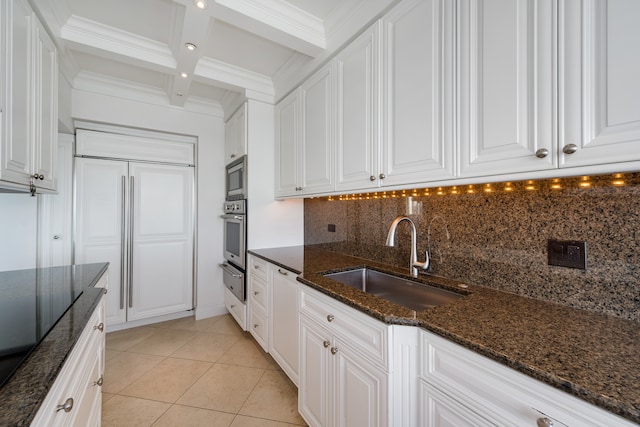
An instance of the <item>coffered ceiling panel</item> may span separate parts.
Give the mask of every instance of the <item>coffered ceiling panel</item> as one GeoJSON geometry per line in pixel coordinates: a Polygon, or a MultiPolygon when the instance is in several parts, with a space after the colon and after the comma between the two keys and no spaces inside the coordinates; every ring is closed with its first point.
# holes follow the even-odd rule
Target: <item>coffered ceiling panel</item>
{"type": "Polygon", "coordinates": [[[141,91],[148,94],[154,91],[169,104],[181,107],[192,97],[218,104],[223,100],[250,94],[267,100],[276,98],[274,80],[280,82],[307,66],[313,67],[330,55],[327,46],[337,46],[358,32],[366,22],[373,19],[396,0],[28,0],[43,18],[58,47],[62,71],[74,88],[76,81],[85,88],[91,78],[96,82],[124,86],[118,93],[124,93],[139,86],[141,91]],[[332,34],[340,34],[341,40],[334,40],[332,34]]]}

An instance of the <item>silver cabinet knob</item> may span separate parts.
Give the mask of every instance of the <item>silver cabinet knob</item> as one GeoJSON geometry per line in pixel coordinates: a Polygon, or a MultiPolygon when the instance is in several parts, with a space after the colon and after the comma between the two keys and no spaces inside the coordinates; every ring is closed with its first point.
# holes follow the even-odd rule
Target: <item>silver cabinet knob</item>
{"type": "Polygon", "coordinates": [[[257,329],[259,326],[259,324],[255,324],[253,325],[254,329],[257,329]]]}
{"type": "Polygon", "coordinates": [[[330,314],[328,315],[327,316],[327,320],[328,322],[332,322],[334,319],[335,318],[334,315],[330,314]]]}
{"type": "Polygon", "coordinates": [[[234,303],[233,305],[232,303],[230,306],[231,309],[234,309],[235,307],[234,303]]]}
{"type": "Polygon", "coordinates": [[[105,324],[101,323],[98,325],[93,327],[93,330],[99,330],[100,332],[104,332],[104,325],[105,324]]]}
{"type": "Polygon", "coordinates": [[[328,348],[330,344],[331,343],[327,340],[326,339],[323,343],[324,348],[328,348]]]}
{"type": "Polygon", "coordinates": [[[288,272],[284,271],[280,269],[278,269],[278,272],[283,275],[286,276],[288,276],[288,272]]]}
{"type": "Polygon", "coordinates": [[[101,376],[98,380],[93,383],[94,386],[96,386],[96,385],[100,387],[103,385],[103,376],[101,376]]]}
{"type": "Polygon", "coordinates": [[[58,405],[56,408],[56,412],[58,412],[61,410],[63,410],[68,413],[69,412],[73,409],[73,406],[74,402],[73,398],[68,398],[62,405],[58,405]]]}
{"type": "Polygon", "coordinates": [[[55,240],[59,240],[60,238],[60,236],[58,235],[54,235],[53,238],[55,240]]]}
{"type": "Polygon", "coordinates": [[[332,355],[335,355],[338,351],[337,347],[332,347],[331,350],[330,349],[332,355]]]}
{"type": "Polygon", "coordinates": [[[230,158],[234,158],[237,156],[235,154],[231,154],[230,157],[230,158]]]}
{"type": "Polygon", "coordinates": [[[553,421],[548,418],[544,417],[542,417],[537,419],[537,427],[552,427],[553,425],[553,421]]]}
{"type": "Polygon", "coordinates": [[[382,172],[379,176],[380,179],[385,179],[386,177],[387,176],[383,173],[382,172]]]}
{"type": "Polygon", "coordinates": [[[543,148],[536,150],[536,157],[540,158],[544,158],[548,156],[549,152],[548,149],[544,148],[543,148]]]}
{"type": "Polygon", "coordinates": [[[575,144],[568,144],[564,146],[562,151],[566,154],[572,154],[578,151],[578,146],[575,144]]]}
{"type": "Polygon", "coordinates": [[[254,295],[257,295],[255,296],[259,295],[259,291],[254,291],[254,295]]]}
{"type": "Polygon", "coordinates": [[[371,180],[369,181],[375,181],[376,179],[377,178],[373,175],[371,175],[369,179],[371,180]]]}

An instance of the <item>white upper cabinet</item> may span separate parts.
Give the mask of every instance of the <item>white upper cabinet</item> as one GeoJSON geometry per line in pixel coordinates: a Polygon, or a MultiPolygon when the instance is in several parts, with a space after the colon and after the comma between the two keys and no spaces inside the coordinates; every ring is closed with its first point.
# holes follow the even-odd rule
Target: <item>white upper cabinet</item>
{"type": "Polygon", "coordinates": [[[638,51],[640,44],[640,2],[633,0],[617,0],[613,1],[595,0],[572,1],[560,0],[559,5],[559,141],[560,166],[565,167],[606,164],[640,160],[640,55],[638,51]]]}
{"type": "Polygon", "coordinates": [[[451,178],[455,177],[454,160],[455,150],[454,127],[454,106],[453,102],[454,76],[453,62],[454,40],[453,2],[445,0],[412,0],[403,2],[382,19],[383,31],[383,111],[382,115],[383,141],[381,168],[377,177],[382,185],[397,185],[451,178]]]}
{"type": "Polygon", "coordinates": [[[556,167],[555,146],[553,79],[554,56],[554,13],[552,0],[459,0],[458,15],[458,124],[460,144],[460,175],[466,177],[532,171],[556,167]]]}
{"type": "Polygon", "coordinates": [[[301,196],[333,191],[335,188],[334,181],[334,111],[332,90],[334,86],[333,77],[333,61],[320,70],[276,106],[276,178],[275,197],[301,196]]]}
{"type": "Polygon", "coordinates": [[[333,117],[335,109],[333,103],[333,63],[330,63],[301,85],[300,96],[302,108],[302,142],[300,154],[302,158],[301,192],[306,195],[334,190],[334,182],[333,171],[334,165],[333,152],[334,148],[333,117]]]}
{"type": "Polygon", "coordinates": [[[232,116],[225,124],[225,165],[247,154],[247,105],[246,101],[232,116]]]}
{"type": "Polygon", "coordinates": [[[56,155],[57,115],[57,92],[58,72],[56,48],[29,5],[26,0],[2,1],[0,8],[0,56],[2,60],[0,79],[0,186],[18,189],[28,190],[31,182],[39,189],[56,190],[56,173],[57,159],[56,155]]]}
{"type": "Polygon", "coordinates": [[[336,132],[337,189],[341,191],[369,188],[377,184],[379,148],[378,116],[379,72],[379,24],[377,23],[338,54],[336,61],[336,80],[337,92],[336,107],[337,111],[336,132]]]}
{"type": "Polygon", "coordinates": [[[299,175],[298,171],[300,168],[298,151],[300,150],[300,114],[299,89],[289,95],[277,104],[275,111],[275,130],[276,136],[275,141],[275,196],[280,197],[296,195],[299,190],[299,175]]]}

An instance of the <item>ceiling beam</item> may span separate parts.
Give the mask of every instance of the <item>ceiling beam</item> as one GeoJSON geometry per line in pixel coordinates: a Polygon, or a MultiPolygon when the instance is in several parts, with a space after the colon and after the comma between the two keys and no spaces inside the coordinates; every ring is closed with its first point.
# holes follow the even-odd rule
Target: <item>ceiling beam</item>
{"type": "Polygon", "coordinates": [[[322,20],[294,6],[283,0],[210,0],[206,11],[211,17],[221,20],[279,44],[312,57],[316,56],[325,50],[326,46],[325,28],[322,20]]]}

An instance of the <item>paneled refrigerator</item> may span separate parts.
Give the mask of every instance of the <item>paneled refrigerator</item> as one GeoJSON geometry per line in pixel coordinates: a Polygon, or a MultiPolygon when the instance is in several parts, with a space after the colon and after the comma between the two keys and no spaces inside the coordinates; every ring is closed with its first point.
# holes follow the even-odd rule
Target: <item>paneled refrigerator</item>
{"type": "Polygon", "coordinates": [[[193,207],[194,168],[188,166],[94,158],[76,157],[75,162],[75,263],[110,262],[106,318],[109,326],[193,309],[193,247],[194,231],[193,207]]]}

